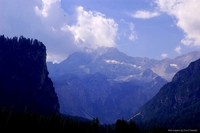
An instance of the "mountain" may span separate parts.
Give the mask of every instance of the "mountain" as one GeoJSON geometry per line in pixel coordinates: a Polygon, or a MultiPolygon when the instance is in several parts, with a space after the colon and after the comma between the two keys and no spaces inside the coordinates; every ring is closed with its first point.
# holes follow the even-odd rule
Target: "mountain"
{"type": "Polygon", "coordinates": [[[13,111],[22,112],[26,107],[29,112],[33,112],[47,115],[51,113],[59,113],[59,107],[58,98],[55,92],[52,81],[48,76],[48,73],[46,63],[46,48],[44,44],[35,39],[35,40],[23,37],[23,36],[19,37],[7,38],[3,34],[0,38],[0,106],[3,108],[12,109],[13,111]]]}
{"type": "Polygon", "coordinates": [[[145,124],[143,125],[153,126],[157,125],[157,126],[169,128],[174,129],[172,128],[179,129],[200,129],[200,81],[200,59],[199,59],[191,63],[188,67],[176,73],[171,82],[170,82],[163,86],[155,97],[154,97],[147,103],[138,111],[136,113],[133,117],[132,119],[138,122],[141,122],[145,124]]]}
{"type": "Polygon", "coordinates": [[[192,52],[174,59],[155,60],[153,59],[137,57],[132,57],[125,54],[114,48],[101,47],[95,50],[87,50],[74,53],[68,56],[68,58],[59,64],[47,62],[48,69],[56,91],[58,95],[60,106],[61,104],[60,112],[64,114],[73,115],[89,118],[98,117],[102,123],[114,123],[116,119],[122,118],[127,119],[131,117],[135,112],[156,94],[157,94],[161,87],[167,83],[167,81],[171,81],[172,76],[181,69],[187,67],[191,61],[200,57],[200,52],[192,52]]]}
{"type": "Polygon", "coordinates": [[[154,64],[153,68],[152,66],[151,69],[152,71],[157,74],[169,81],[171,81],[171,80],[176,73],[180,70],[184,69],[185,68],[192,62],[200,58],[200,51],[192,51],[194,52],[190,52],[181,56],[179,56],[173,59],[169,59],[169,58],[162,60],[158,63],[154,64]]]}
{"type": "MultiPolygon", "coordinates": [[[[172,77],[176,74],[175,73],[182,69],[186,68],[189,64],[191,62],[196,60],[200,58],[200,52],[198,51],[191,52],[187,54],[177,57],[173,59],[169,59],[169,58],[161,60],[150,59],[148,58],[134,57],[128,56],[125,54],[121,52],[116,48],[101,47],[95,50],[91,50],[88,52],[87,50],[78,52],[76,52],[68,56],[68,58],[63,61],[59,64],[54,64],[51,62],[47,62],[48,69],[50,72],[50,77],[58,77],[62,75],[64,75],[68,73],[75,74],[81,77],[89,74],[93,74],[97,72],[99,72],[103,74],[109,78],[107,79],[118,81],[128,81],[132,79],[137,79],[135,80],[141,79],[142,74],[146,69],[150,69],[154,73],[159,76],[169,81],[171,81],[172,77]]],[[[152,77],[152,79],[154,78],[156,77],[152,77]]]]}
{"type": "Polygon", "coordinates": [[[166,81],[159,77],[151,82],[144,83],[141,85],[137,81],[121,82],[109,82],[106,76],[100,73],[95,73],[81,78],[76,75],[69,74],[53,79],[55,88],[58,95],[60,106],[61,104],[60,111],[63,114],[70,114],[70,115],[86,117],[86,118],[91,119],[95,117],[98,117],[102,123],[114,123],[117,119],[121,119],[123,116],[126,120],[128,118],[135,112],[147,101],[153,96],[166,81]]]}
{"type": "MultiPolygon", "coordinates": [[[[119,51],[115,48],[110,48],[102,47],[98,49],[91,52],[81,51],[83,52],[76,52],[68,56],[68,58],[59,64],[54,64],[50,62],[47,63],[48,69],[50,72],[50,77],[58,77],[69,73],[78,75],[79,77],[83,77],[89,74],[93,74],[98,72],[104,74],[109,80],[116,81],[128,81],[132,79],[139,80],[137,79],[142,79],[142,72],[143,72],[147,69],[151,69],[153,62],[159,62],[157,61],[152,59],[136,57],[131,57],[119,51]]],[[[152,79],[156,78],[152,74],[152,79]]]]}

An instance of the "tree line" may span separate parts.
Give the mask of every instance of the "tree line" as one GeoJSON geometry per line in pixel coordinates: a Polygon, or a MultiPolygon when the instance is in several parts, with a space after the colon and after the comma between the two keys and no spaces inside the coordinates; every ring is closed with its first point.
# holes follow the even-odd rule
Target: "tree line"
{"type": "Polygon", "coordinates": [[[62,115],[57,113],[47,116],[46,116],[39,114],[33,113],[35,112],[29,113],[26,107],[23,113],[18,113],[8,109],[0,107],[0,130],[8,132],[14,131],[25,132],[45,132],[49,131],[59,133],[68,133],[72,132],[85,133],[143,133],[166,132],[167,130],[157,128],[159,127],[154,127],[150,129],[146,130],[141,130],[136,123],[132,121],[128,122],[123,119],[119,119],[114,123],[116,124],[100,124],[100,123],[97,117],[91,120],[89,120],[77,117],[65,116],[62,115]]]}

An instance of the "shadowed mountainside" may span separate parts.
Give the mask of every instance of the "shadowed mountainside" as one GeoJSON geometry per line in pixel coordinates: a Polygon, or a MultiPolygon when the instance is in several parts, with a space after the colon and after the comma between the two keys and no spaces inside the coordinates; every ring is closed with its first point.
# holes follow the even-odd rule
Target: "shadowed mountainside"
{"type": "Polygon", "coordinates": [[[199,60],[193,62],[186,68],[176,73],[171,82],[170,82],[162,87],[156,96],[154,97],[147,103],[138,111],[137,112],[133,118],[135,121],[144,123],[143,124],[143,126],[147,126],[151,127],[157,125],[161,127],[185,129],[200,129],[200,74],[200,59],[197,59],[199,60]]]}
{"type": "Polygon", "coordinates": [[[15,110],[20,112],[24,110],[26,106],[29,112],[34,112],[44,114],[54,113],[59,112],[59,107],[58,98],[55,92],[52,81],[48,76],[48,73],[46,63],[46,49],[45,45],[37,40],[27,39],[23,37],[19,37],[7,38],[3,36],[0,36],[0,106],[15,110]]]}

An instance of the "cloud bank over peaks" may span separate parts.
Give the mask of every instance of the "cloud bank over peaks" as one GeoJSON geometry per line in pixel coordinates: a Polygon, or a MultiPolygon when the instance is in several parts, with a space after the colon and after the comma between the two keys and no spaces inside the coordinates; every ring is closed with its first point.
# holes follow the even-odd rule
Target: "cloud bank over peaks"
{"type": "Polygon", "coordinates": [[[75,43],[80,47],[84,47],[95,48],[103,46],[110,47],[114,47],[116,46],[115,41],[117,33],[118,28],[118,24],[112,19],[108,18],[107,19],[105,15],[95,11],[85,11],[83,7],[81,6],[77,6],[79,7],[76,7],[77,20],[76,24],[69,26],[71,25],[66,24],[62,27],[62,31],[70,31],[74,36],[75,43]]]}
{"type": "Polygon", "coordinates": [[[184,45],[200,46],[200,17],[198,17],[200,13],[200,1],[198,0],[155,0],[154,2],[156,3],[160,11],[165,12],[170,15],[176,18],[176,25],[184,31],[185,35],[183,39],[182,38],[181,43],[186,44],[184,45]]]}

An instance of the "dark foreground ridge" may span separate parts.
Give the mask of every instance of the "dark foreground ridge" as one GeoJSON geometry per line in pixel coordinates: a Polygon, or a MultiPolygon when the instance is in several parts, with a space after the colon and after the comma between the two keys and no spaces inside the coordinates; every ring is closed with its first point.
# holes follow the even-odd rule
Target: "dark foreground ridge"
{"type": "Polygon", "coordinates": [[[39,113],[45,115],[53,113],[59,113],[59,107],[58,98],[55,92],[52,81],[48,76],[48,73],[46,63],[46,48],[44,44],[35,39],[35,40],[23,37],[23,36],[19,37],[7,38],[3,34],[0,38],[0,106],[4,108],[11,109],[17,112],[23,112],[26,107],[30,112],[39,113]]]}

